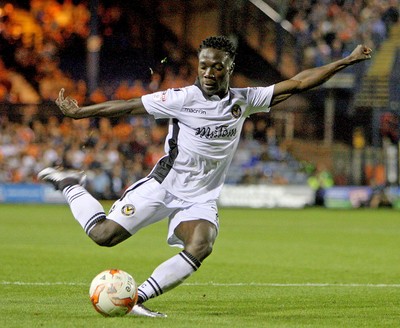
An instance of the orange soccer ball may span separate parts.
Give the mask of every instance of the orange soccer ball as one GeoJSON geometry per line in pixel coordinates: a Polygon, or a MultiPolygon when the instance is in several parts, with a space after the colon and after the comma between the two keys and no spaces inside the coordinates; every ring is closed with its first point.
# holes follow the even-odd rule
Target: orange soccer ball
{"type": "Polygon", "coordinates": [[[109,269],[111,270],[106,270],[98,274],[91,282],[89,293],[90,299],[96,311],[105,316],[123,316],[132,310],[133,306],[136,304],[138,296],[136,283],[133,277],[126,272],[118,269],[109,269]]]}

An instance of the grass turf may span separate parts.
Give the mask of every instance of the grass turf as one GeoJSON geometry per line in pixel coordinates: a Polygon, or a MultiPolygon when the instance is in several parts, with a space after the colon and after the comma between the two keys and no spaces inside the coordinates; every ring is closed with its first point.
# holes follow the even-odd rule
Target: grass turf
{"type": "Polygon", "coordinates": [[[94,244],[83,232],[66,206],[44,205],[1,204],[0,209],[0,327],[9,327],[190,327],[398,327],[400,320],[400,247],[399,243],[400,217],[398,212],[390,209],[330,210],[315,208],[296,210],[273,209],[269,210],[220,209],[221,230],[212,255],[203,264],[202,268],[180,287],[148,302],[149,307],[169,314],[167,319],[130,317],[116,318],[104,318],[92,309],[88,296],[90,280],[100,271],[114,267],[129,271],[139,283],[148,277],[154,267],[178,251],[166,245],[166,221],[147,228],[115,248],[102,248],[94,244]]]}

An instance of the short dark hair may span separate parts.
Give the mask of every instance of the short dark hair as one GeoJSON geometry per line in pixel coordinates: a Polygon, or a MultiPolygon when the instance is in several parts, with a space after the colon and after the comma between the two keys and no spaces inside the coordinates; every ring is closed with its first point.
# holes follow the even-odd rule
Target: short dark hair
{"type": "Polygon", "coordinates": [[[229,55],[234,61],[236,54],[236,47],[234,44],[228,37],[224,36],[212,36],[203,40],[198,49],[198,54],[202,50],[208,48],[212,48],[224,51],[229,54],[229,55]]]}

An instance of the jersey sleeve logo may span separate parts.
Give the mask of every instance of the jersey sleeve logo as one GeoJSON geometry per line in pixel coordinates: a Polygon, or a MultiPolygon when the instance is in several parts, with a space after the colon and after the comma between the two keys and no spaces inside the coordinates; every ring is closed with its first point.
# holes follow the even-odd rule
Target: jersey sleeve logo
{"type": "Polygon", "coordinates": [[[238,118],[241,116],[242,111],[239,105],[236,104],[232,107],[231,112],[232,116],[237,119],[238,118]]]}
{"type": "Polygon", "coordinates": [[[157,92],[153,94],[153,97],[154,101],[160,101],[165,102],[167,99],[167,91],[162,91],[164,92],[157,92]]]}

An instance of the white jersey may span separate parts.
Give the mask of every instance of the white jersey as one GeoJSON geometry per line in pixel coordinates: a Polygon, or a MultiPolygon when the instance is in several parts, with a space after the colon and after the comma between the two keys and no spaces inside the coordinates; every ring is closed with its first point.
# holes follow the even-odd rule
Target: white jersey
{"type": "Polygon", "coordinates": [[[150,174],[172,194],[186,201],[193,202],[205,202],[218,199],[226,174],[239,142],[242,127],[245,120],[249,115],[258,112],[269,112],[274,86],[245,88],[231,88],[226,96],[222,100],[217,96],[207,97],[197,85],[192,85],[184,88],[172,89],[142,96],[142,101],[147,112],[157,119],[170,118],[169,132],[165,144],[166,157],[161,158],[150,174]]]}

